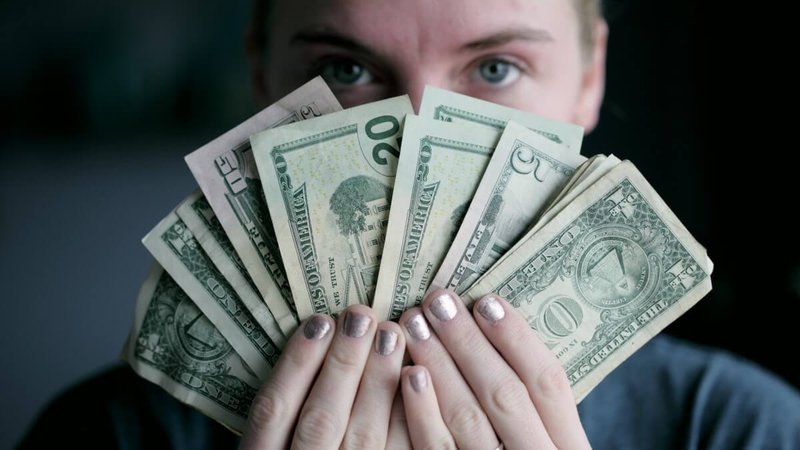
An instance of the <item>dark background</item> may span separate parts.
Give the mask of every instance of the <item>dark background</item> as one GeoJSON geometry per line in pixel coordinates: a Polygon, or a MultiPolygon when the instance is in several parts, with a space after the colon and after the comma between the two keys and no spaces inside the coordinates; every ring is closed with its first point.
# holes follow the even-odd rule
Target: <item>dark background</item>
{"type": "MultiPolygon", "coordinates": [[[[0,448],[10,448],[49,399],[70,385],[115,362],[132,320],[136,294],[149,266],[149,256],[139,242],[142,236],[196,186],[181,157],[257,112],[251,98],[242,38],[251,3],[246,0],[132,2],[85,0],[62,3],[43,0],[7,0],[0,3],[0,233],[3,324],[0,351],[5,360],[0,375],[0,448]]],[[[671,334],[741,354],[800,387],[800,374],[795,363],[800,271],[796,234],[797,184],[792,175],[796,160],[790,141],[795,129],[779,121],[794,114],[792,90],[779,79],[780,68],[764,40],[781,40],[781,28],[749,11],[737,12],[731,3],[723,9],[686,0],[662,2],[640,0],[609,2],[606,12],[611,26],[606,97],[598,130],[586,139],[583,154],[610,153],[633,160],[715,261],[714,291],[667,330],[671,334]]]]}

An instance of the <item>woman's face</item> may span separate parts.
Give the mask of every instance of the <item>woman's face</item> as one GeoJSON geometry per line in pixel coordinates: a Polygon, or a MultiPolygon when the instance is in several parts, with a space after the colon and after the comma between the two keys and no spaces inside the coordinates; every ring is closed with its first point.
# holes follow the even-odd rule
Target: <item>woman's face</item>
{"type": "Polygon", "coordinates": [[[597,42],[591,50],[582,48],[577,17],[570,0],[274,0],[267,28],[267,61],[264,80],[268,101],[274,101],[316,75],[322,75],[345,107],[408,93],[415,107],[419,106],[424,86],[428,84],[557,119],[579,124],[590,130],[594,127],[603,92],[606,27],[601,20],[596,25],[597,42]]]}

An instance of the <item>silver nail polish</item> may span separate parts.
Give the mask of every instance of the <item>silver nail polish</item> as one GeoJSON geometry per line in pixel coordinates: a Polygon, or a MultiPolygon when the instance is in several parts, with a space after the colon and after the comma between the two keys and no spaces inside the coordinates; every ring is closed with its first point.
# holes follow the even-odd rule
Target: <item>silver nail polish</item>
{"type": "Polygon", "coordinates": [[[345,335],[356,338],[364,336],[369,328],[372,319],[367,315],[348,310],[344,319],[343,330],[345,335]]]}
{"type": "Polygon", "coordinates": [[[314,316],[308,321],[304,327],[303,332],[305,337],[310,340],[318,340],[323,338],[327,333],[330,329],[330,323],[322,316],[314,316]]]}
{"type": "Polygon", "coordinates": [[[427,387],[427,376],[423,370],[418,370],[409,375],[410,384],[415,392],[420,393],[427,387]]]}
{"type": "Polygon", "coordinates": [[[381,355],[387,356],[393,353],[396,347],[398,336],[396,332],[389,330],[378,330],[378,338],[375,343],[375,351],[381,355]]]}
{"type": "Polygon", "coordinates": [[[430,309],[434,316],[441,321],[448,321],[454,318],[458,310],[453,298],[450,294],[444,293],[432,301],[430,305],[430,309]]]}
{"type": "Polygon", "coordinates": [[[411,318],[406,321],[405,326],[409,333],[414,339],[419,340],[426,340],[430,338],[431,334],[425,319],[421,313],[416,313],[411,318]]]}
{"type": "Polygon", "coordinates": [[[478,311],[481,316],[492,322],[496,322],[504,318],[505,314],[504,308],[502,306],[493,296],[486,296],[479,301],[478,306],[478,311]]]}

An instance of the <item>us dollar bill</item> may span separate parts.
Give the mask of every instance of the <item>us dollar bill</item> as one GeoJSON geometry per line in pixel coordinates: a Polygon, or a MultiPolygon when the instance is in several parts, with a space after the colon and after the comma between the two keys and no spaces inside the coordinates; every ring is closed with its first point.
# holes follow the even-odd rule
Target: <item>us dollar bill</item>
{"type": "Polygon", "coordinates": [[[646,342],[702,298],[711,288],[711,265],[703,247],[699,245],[633,165],[626,160],[594,183],[536,232],[527,234],[522,241],[461,297],[469,304],[487,293],[495,293],[507,299],[527,321],[559,359],[565,369],[577,401],[583,399],[606,375],[646,342]]]}
{"type": "Polygon", "coordinates": [[[545,118],[531,113],[508,107],[427,85],[424,91],[419,113],[420,117],[450,122],[465,122],[485,126],[499,131],[503,131],[508,121],[512,120],[571,150],[575,154],[579,153],[583,139],[584,128],[574,124],[545,118]]]}
{"type": "Polygon", "coordinates": [[[552,202],[534,225],[530,232],[534,232],[546,224],[578,196],[622,162],[621,160],[612,154],[608,155],[600,155],[592,160],[585,170],[576,177],[552,202]]]}
{"type": "Polygon", "coordinates": [[[269,375],[280,354],[279,348],[262,329],[238,295],[204,252],[197,240],[185,224],[175,213],[171,212],[149,233],[143,239],[143,243],[158,262],[192,300],[214,326],[220,332],[258,377],[263,380],[269,375]]]}
{"type": "Polygon", "coordinates": [[[259,325],[278,348],[284,348],[286,337],[281,331],[275,319],[265,303],[260,298],[241,260],[236,252],[209,204],[201,192],[197,191],[190,196],[177,208],[176,213],[189,229],[208,257],[240,298],[245,306],[259,325]]]}
{"type": "Polygon", "coordinates": [[[409,115],[406,123],[387,232],[390,237],[385,244],[373,306],[379,320],[396,319],[407,309],[420,303],[460,225],[500,136],[500,131],[471,124],[449,123],[409,115]]]}
{"type": "Polygon", "coordinates": [[[249,136],[254,133],[341,110],[341,106],[321,78],[317,77],[280,100],[218,138],[186,156],[186,162],[244,264],[261,296],[268,306],[284,334],[289,335],[298,323],[291,290],[287,280],[268,210],[263,198],[262,188],[250,145],[249,136]]]}
{"type": "Polygon", "coordinates": [[[545,206],[555,197],[566,184],[575,171],[587,159],[569,151],[564,147],[511,120],[505,129],[479,185],[459,230],[442,263],[432,285],[447,288],[461,294],[492,266],[532,225],[545,206]]]}
{"type": "Polygon", "coordinates": [[[571,192],[575,185],[583,179],[587,174],[592,172],[606,159],[606,155],[599,154],[591,157],[580,166],[576,170],[570,178],[567,183],[554,199],[552,199],[545,209],[545,211],[549,210],[553,205],[570,192],[571,192]]]}
{"type": "Polygon", "coordinates": [[[305,318],[315,313],[334,314],[353,303],[369,304],[374,292],[385,238],[389,210],[405,116],[414,111],[407,95],[348,109],[344,111],[266,131],[252,136],[251,140],[258,171],[264,183],[264,191],[299,316],[305,318]]]}
{"type": "Polygon", "coordinates": [[[260,385],[260,381],[214,326],[168,274],[156,263],[141,288],[137,301],[134,323],[122,356],[138,375],[160,386],[178,400],[195,408],[239,434],[244,430],[250,405],[260,385]]]}
{"type": "MultiPolygon", "coordinates": [[[[525,234],[527,235],[535,233],[552,219],[559,212],[580,194],[593,184],[597,180],[606,174],[622,161],[612,154],[607,156],[602,154],[594,156],[579,167],[566,186],[546,208],[544,212],[538,217],[533,225],[525,234]]],[[[499,265],[507,255],[515,253],[517,246],[524,244],[525,238],[520,238],[507,252],[494,263],[499,265]]],[[[474,284],[480,282],[480,278],[474,284]]]]}

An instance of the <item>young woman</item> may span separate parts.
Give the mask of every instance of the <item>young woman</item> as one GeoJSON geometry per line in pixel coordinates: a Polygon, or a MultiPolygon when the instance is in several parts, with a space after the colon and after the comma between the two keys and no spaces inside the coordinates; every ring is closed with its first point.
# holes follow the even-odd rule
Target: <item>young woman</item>
{"type": "MultiPolygon", "coordinates": [[[[472,312],[447,291],[433,292],[420,307],[406,312],[398,323],[377,323],[369,307],[349,307],[337,320],[317,315],[304,322],[288,343],[273,377],[263,386],[252,407],[241,449],[400,449],[549,449],[800,448],[800,398],[796,391],[753,366],[722,353],[695,348],[666,337],[656,337],[606,378],[577,408],[559,362],[504,300],[492,296],[477,302],[472,312]],[[406,351],[414,365],[401,368],[406,351]]],[[[318,74],[323,76],[345,107],[407,93],[417,107],[426,83],[580,125],[588,132],[595,127],[603,94],[607,29],[598,0],[263,0],[257,5],[248,42],[256,94],[265,106],[318,74]]],[[[123,367],[103,375],[65,394],[44,413],[23,443],[23,448],[64,447],[209,449],[236,447],[238,438],[123,367]]]]}
{"type": "MultiPolygon", "coordinates": [[[[599,386],[577,411],[564,373],[555,357],[503,299],[492,297],[481,300],[470,313],[453,294],[437,290],[419,307],[406,312],[398,323],[376,323],[368,307],[350,307],[336,324],[330,318],[314,317],[292,339],[273,378],[262,389],[253,406],[243,448],[396,448],[525,449],[640,448],[711,447],[749,446],[763,448],[797,445],[800,438],[800,406],[795,392],[781,399],[774,395],[788,388],[769,381],[749,366],[663,338],[655,340],[599,386]],[[403,351],[407,350],[415,366],[400,369],[403,351]],[[391,404],[399,381],[402,401],[391,404]]],[[[322,75],[346,107],[407,93],[417,108],[426,83],[580,125],[590,132],[596,125],[603,94],[607,29],[598,0],[416,0],[397,2],[366,0],[279,0],[261,3],[249,41],[256,92],[269,104],[315,75],[322,75]]]]}

